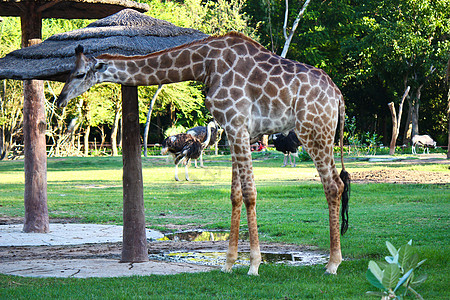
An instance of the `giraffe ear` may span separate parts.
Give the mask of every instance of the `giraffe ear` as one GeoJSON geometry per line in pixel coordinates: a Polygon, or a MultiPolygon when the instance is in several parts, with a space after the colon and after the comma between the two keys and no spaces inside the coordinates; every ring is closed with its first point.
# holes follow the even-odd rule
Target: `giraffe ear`
{"type": "Polygon", "coordinates": [[[75,54],[77,55],[84,52],[84,49],[82,45],[78,45],[75,49],[75,54]]]}

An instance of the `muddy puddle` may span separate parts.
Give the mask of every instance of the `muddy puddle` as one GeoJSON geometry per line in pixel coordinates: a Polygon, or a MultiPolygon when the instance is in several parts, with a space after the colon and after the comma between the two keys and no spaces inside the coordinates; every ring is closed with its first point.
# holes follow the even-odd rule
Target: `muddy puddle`
{"type": "MultiPolygon", "coordinates": [[[[150,254],[149,258],[153,260],[159,260],[173,262],[181,262],[212,266],[220,266],[224,264],[226,260],[226,252],[222,250],[197,250],[195,251],[183,251],[163,252],[150,254]]],[[[328,256],[317,251],[273,252],[266,252],[262,251],[262,264],[283,264],[295,266],[300,266],[320,264],[326,264],[328,256]]],[[[229,237],[229,232],[225,231],[185,231],[167,235],[159,241],[177,241],[190,242],[213,241],[226,241],[229,237]]],[[[250,261],[249,252],[239,252],[235,265],[240,266],[248,266],[250,261]]],[[[248,240],[248,233],[244,232],[240,234],[240,240],[248,240]]]]}

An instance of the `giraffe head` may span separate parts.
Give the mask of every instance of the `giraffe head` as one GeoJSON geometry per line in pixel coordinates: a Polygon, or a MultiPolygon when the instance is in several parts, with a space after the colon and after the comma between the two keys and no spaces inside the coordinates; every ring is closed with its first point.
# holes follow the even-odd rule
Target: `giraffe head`
{"type": "Polygon", "coordinates": [[[80,44],[75,50],[76,57],[75,68],[71,71],[67,80],[57,100],[58,107],[63,107],[67,105],[68,101],[82,94],[94,85],[102,81],[101,78],[101,74],[104,73],[107,67],[105,63],[94,58],[89,58],[84,55],[83,48],[80,44]]]}

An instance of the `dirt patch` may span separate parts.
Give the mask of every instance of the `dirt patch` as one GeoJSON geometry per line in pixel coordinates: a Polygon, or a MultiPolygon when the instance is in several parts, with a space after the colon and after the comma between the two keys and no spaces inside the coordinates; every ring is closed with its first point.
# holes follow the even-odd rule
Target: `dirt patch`
{"type": "Polygon", "coordinates": [[[388,183],[411,184],[450,184],[450,172],[432,172],[405,170],[397,170],[390,168],[392,169],[380,170],[376,170],[351,172],[351,177],[352,183],[388,183]]]}

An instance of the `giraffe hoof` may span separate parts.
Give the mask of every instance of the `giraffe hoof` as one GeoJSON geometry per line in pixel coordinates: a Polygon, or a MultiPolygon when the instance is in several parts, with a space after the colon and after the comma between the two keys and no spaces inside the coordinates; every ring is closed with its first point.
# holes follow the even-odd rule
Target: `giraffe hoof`
{"type": "Polygon", "coordinates": [[[323,269],[325,269],[325,275],[337,275],[337,270],[338,266],[337,266],[330,265],[323,269]]]}
{"type": "Polygon", "coordinates": [[[259,263],[258,265],[254,266],[251,265],[247,274],[250,276],[259,276],[258,271],[259,267],[259,263]]]}
{"type": "Polygon", "coordinates": [[[226,273],[232,273],[232,268],[228,268],[224,266],[224,267],[221,268],[221,272],[226,273]]]}
{"type": "Polygon", "coordinates": [[[337,276],[337,273],[331,273],[326,270],[325,269],[324,275],[329,276],[337,276]]]}

